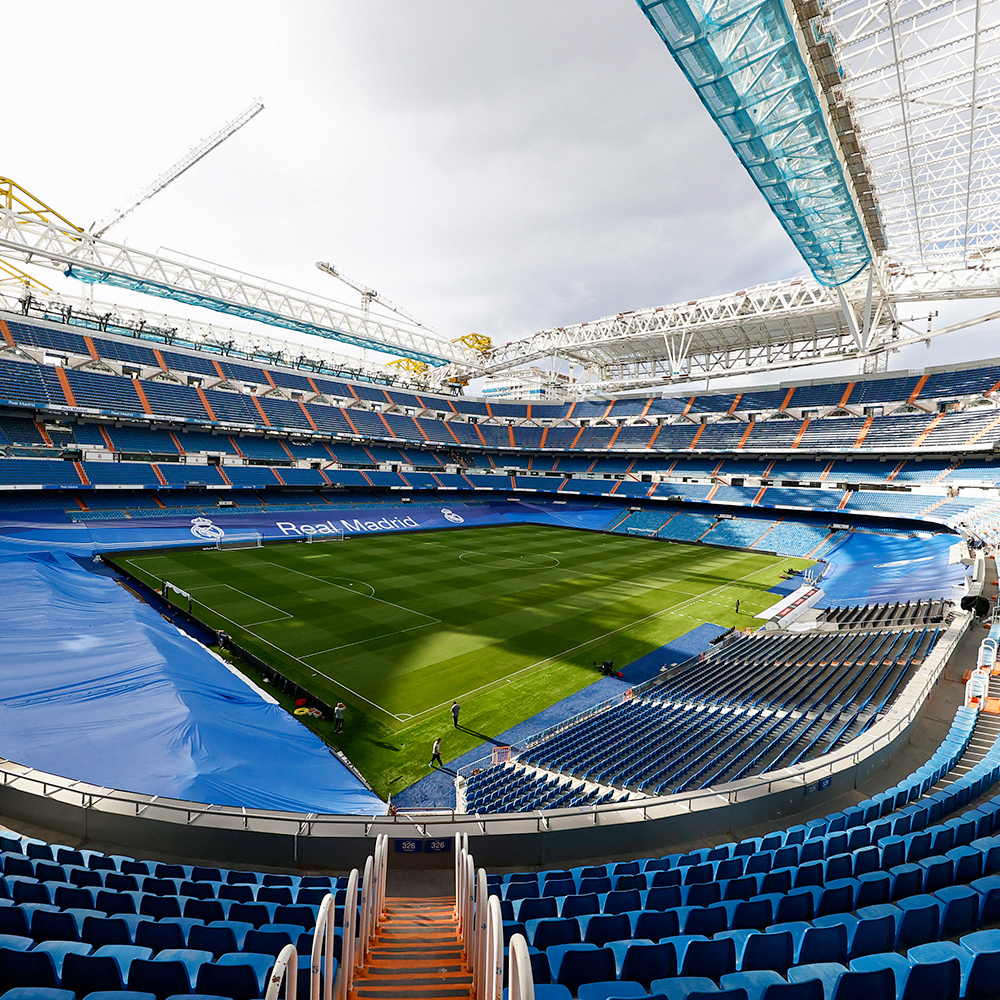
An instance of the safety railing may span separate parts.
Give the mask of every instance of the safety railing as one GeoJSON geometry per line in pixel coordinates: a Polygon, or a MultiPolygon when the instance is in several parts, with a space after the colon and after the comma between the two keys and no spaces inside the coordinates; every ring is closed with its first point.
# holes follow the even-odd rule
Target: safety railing
{"type": "MultiPolygon", "coordinates": [[[[387,837],[383,834],[376,839],[375,853],[367,858],[359,897],[359,871],[355,868],[350,873],[345,894],[342,923],[340,1000],[347,1000],[357,973],[364,965],[385,909],[385,883],[387,856],[387,837]]],[[[336,969],[334,951],[335,896],[327,893],[320,904],[313,936],[310,960],[310,1000],[332,1000],[336,969]]],[[[287,945],[279,954],[268,980],[265,1000],[278,1000],[282,982],[285,987],[285,1000],[297,1000],[298,953],[294,945],[287,945]]]]}
{"type": "Polygon", "coordinates": [[[265,993],[265,1000],[278,1000],[282,984],[284,984],[284,1000],[297,1000],[298,958],[295,946],[287,943],[282,949],[277,957],[267,982],[265,993]]]}
{"type": "MultiPolygon", "coordinates": [[[[504,976],[505,954],[502,915],[499,898],[488,891],[486,871],[482,868],[477,869],[468,847],[468,834],[462,833],[455,836],[455,863],[456,911],[459,937],[465,952],[466,963],[472,974],[474,996],[479,1000],[501,1000],[504,976]]],[[[534,1000],[534,988],[527,943],[522,935],[516,934],[509,943],[509,1000],[534,1000]]]]}

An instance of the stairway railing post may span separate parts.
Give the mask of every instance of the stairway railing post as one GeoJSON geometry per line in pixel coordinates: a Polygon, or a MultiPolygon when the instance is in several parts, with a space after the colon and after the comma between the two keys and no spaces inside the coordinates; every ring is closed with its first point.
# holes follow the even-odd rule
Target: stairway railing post
{"type": "Polygon", "coordinates": [[[534,989],[533,976],[527,942],[524,936],[520,934],[513,934],[508,946],[509,963],[508,972],[508,1000],[534,1000],[534,989]]]}
{"type": "Polygon", "coordinates": [[[463,869],[462,852],[468,850],[468,834],[461,832],[455,835],[455,915],[457,919],[461,919],[461,903],[464,896],[461,885],[461,881],[463,877],[463,869]]]}
{"type": "Polygon", "coordinates": [[[322,1000],[332,1000],[333,982],[334,976],[329,973],[332,968],[334,936],[332,924],[335,911],[335,897],[328,893],[321,902],[313,937],[310,961],[310,1000],[321,1000],[320,987],[322,982],[322,1000]]]}
{"type": "Polygon", "coordinates": [[[467,960],[474,947],[475,937],[475,875],[474,860],[471,855],[466,852],[465,859],[463,885],[465,896],[463,908],[463,913],[461,937],[466,954],[467,960]]]}
{"type": "Polygon", "coordinates": [[[296,1000],[297,994],[297,974],[298,970],[297,953],[295,946],[287,943],[282,949],[276,959],[268,980],[265,995],[265,1000],[278,1000],[280,989],[283,981],[285,988],[285,1000],[296,1000]]]}
{"type": "Polygon", "coordinates": [[[370,855],[366,858],[362,880],[360,932],[358,938],[355,963],[356,969],[360,969],[366,962],[370,941],[370,924],[372,915],[373,859],[370,855]]]}
{"type": "Polygon", "coordinates": [[[476,997],[482,997],[484,990],[486,963],[486,944],[487,940],[486,929],[489,898],[485,868],[478,868],[477,876],[475,902],[474,945],[472,951],[472,960],[468,963],[473,972],[473,987],[476,997]]]}
{"type": "Polygon", "coordinates": [[[502,1000],[504,955],[502,917],[499,899],[490,895],[487,907],[486,954],[484,973],[484,991],[478,1000],[502,1000]]]}
{"type": "Polygon", "coordinates": [[[357,903],[359,871],[355,868],[351,870],[345,895],[345,902],[342,923],[341,987],[341,1000],[348,1000],[351,987],[353,982],[355,965],[355,935],[358,907],[357,903]]]}
{"type": "Polygon", "coordinates": [[[380,842],[381,846],[381,854],[379,860],[379,867],[380,871],[376,931],[380,926],[385,913],[385,905],[387,886],[388,834],[379,834],[376,851],[380,842]]]}

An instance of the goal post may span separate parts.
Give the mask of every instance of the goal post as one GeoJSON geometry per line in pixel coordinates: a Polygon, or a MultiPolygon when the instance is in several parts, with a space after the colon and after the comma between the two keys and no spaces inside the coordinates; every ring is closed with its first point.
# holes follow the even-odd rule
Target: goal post
{"type": "Polygon", "coordinates": [[[250,548],[257,548],[262,547],[262,535],[259,533],[245,533],[237,535],[224,535],[217,538],[215,542],[215,549],[220,550],[250,548]]]}
{"type": "Polygon", "coordinates": [[[162,582],[161,594],[166,602],[182,608],[186,605],[187,611],[191,613],[193,601],[191,594],[173,584],[165,578],[162,582]],[[171,599],[171,594],[176,595],[176,599],[171,599]]]}
{"type": "Polygon", "coordinates": [[[328,531],[323,533],[313,532],[307,533],[305,540],[307,544],[334,541],[343,541],[346,536],[344,531],[330,526],[328,531]]]}

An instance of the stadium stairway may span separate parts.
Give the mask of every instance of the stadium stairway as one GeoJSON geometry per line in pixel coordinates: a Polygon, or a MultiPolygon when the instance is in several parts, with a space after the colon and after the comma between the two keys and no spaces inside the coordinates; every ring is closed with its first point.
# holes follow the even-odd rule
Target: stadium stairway
{"type": "Polygon", "coordinates": [[[390,897],[386,899],[385,915],[369,957],[368,965],[355,980],[350,995],[352,1000],[472,1000],[472,974],[464,960],[463,949],[458,936],[454,896],[446,897],[390,897]]]}

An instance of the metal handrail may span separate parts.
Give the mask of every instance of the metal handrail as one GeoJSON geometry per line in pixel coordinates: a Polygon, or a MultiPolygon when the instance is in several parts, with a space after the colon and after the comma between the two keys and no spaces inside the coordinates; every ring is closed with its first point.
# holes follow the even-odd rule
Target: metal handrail
{"type": "Polygon", "coordinates": [[[297,984],[298,962],[297,950],[293,944],[287,944],[280,950],[268,979],[265,995],[265,1000],[278,1000],[281,984],[285,986],[284,1000],[297,1000],[297,984]]]}

